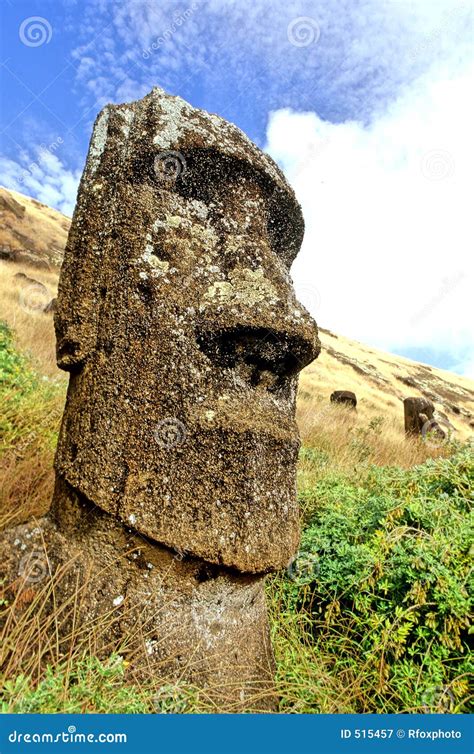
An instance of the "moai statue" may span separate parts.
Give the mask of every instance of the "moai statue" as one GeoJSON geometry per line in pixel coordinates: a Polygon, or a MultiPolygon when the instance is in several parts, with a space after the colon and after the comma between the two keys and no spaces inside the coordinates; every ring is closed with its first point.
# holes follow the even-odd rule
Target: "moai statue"
{"type": "Polygon", "coordinates": [[[333,392],[330,397],[331,403],[336,403],[340,404],[345,405],[355,410],[357,406],[357,399],[355,393],[351,391],[339,390],[333,392]]]}
{"type": "Polygon", "coordinates": [[[404,399],[404,411],[405,431],[407,435],[414,436],[421,435],[423,428],[427,423],[432,421],[435,409],[434,404],[428,399],[421,397],[409,397],[404,399]]]}
{"type": "Polygon", "coordinates": [[[61,271],[55,318],[58,365],[71,374],[55,464],[57,481],[50,518],[57,532],[56,560],[75,551],[79,572],[90,574],[84,593],[84,616],[98,615],[114,606],[119,613],[113,636],[141,635],[148,652],[147,662],[172,678],[186,678],[223,704],[272,709],[271,683],[273,666],[264,595],[265,573],[286,567],[299,545],[299,523],[294,481],[299,442],[294,415],[298,372],[320,353],[315,323],[295,298],[288,270],[303,241],[303,216],[294,195],[278,167],[234,126],[156,88],[148,96],[131,104],[105,107],[96,121],[61,271]]]}
{"type": "Polygon", "coordinates": [[[449,438],[454,428],[444,413],[436,410],[434,405],[429,399],[416,397],[409,397],[404,400],[405,431],[408,437],[421,435],[425,439],[429,438],[439,441],[443,441],[449,438]]]}

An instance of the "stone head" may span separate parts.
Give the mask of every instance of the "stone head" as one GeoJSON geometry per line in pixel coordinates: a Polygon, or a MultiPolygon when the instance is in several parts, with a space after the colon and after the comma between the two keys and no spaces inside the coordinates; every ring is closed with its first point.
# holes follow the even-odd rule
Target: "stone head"
{"type": "Polygon", "coordinates": [[[56,460],[56,471],[86,498],[146,536],[165,545],[243,572],[261,572],[285,566],[298,545],[299,530],[295,486],[295,471],[299,440],[294,417],[297,373],[320,353],[315,322],[296,300],[288,270],[301,244],[304,226],[301,211],[293,192],[277,166],[234,126],[158,89],[142,99],[131,104],[105,107],[96,121],[61,272],[56,318],[58,366],[70,372],[70,384],[56,460]]]}

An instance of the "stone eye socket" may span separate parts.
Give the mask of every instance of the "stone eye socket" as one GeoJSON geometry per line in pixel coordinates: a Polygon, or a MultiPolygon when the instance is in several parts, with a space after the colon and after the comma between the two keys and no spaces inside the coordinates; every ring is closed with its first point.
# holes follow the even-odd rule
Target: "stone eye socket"
{"type": "Polygon", "coordinates": [[[197,200],[207,205],[210,210],[211,220],[216,227],[224,219],[232,218],[240,227],[244,229],[244,236],[248,232],[245,226],[249,213],[240,205],[239,196],[245,196],[244,184],[249,186],[249,198],[259,205],[250,220],[250,232],[255,238],[265,236],[272,251],[280,257],[288,269],[301,245],[304,227],[299,207],[295,202],[293,195],[276,186],[268,175],[255,169],[248,161],[224,154],[215,148],[193,148],[177,153],[178,157],[164,163],[163,171],[156,172],[155,163],[159,153],[145,151],[132,159],[130,174],[133,183],[150,185],[159,192],[173,192],[186,199],[197,200]],[[233,192],[232,187],[241,188],[242,192],[233,192]]]}

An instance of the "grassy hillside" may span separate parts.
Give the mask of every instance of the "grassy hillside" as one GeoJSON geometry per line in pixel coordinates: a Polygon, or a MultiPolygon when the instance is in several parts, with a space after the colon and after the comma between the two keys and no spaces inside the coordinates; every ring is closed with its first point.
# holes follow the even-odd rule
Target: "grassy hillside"
{"type": "MultiPolygon", "coordinates": [[[[358,399],[358,416],[362,427],[378,417],[384,418],[384,437],[390,434],[402,453],[400,463],[406,465],[420,459],[404,458],[403,399],[409,396],[424,396],[433,401],[438,412],[452,425],[454,438],[464,441],[474,434],[474,381],[454,374],[380,351],[324,329],[324,322],[318,322],[323,326],[320,332],[322,351],[318,360],[303,371],[300,381],[299,402],[299,418],[303,433],[320,430],[325,423],[324,417],[331,392],[338,389],[355,391],[358,399]]],[[[21,288],[13,279],[14,273],[20,271],[32,276],[45,285],[52,296],[57,286],[58,272],[71,220],[31,198],[0,187],[0,249],[4,246],[25,250],[42,264],[46,261],[50,268],[33,269],[24,265],[0,263],[0,317],[14,328],[18,342],[23,350],[28,350],[36,360],[41,372],[50,376],[58,376],[54,358],[54,336],[50,319],[19,305],[21,288]]],[[[384,456],[378,460],[385,462],[384,456]]]]}
{"type": "MultiPolygon", "coordinates": [[[[55,271],[31,270],[30,266],[0,262],[0,318],[10,329],[8,357],[17,370],[16,380],[27,380],[27,385],[6,381],[3,390],[3,418],[7,429],[4,440],[8,454],[1,462],[2,488],[0,495],[0,515],[14,512],[18,521],[34,509],[39,514],[45,510],[52,491],[53,479],[52,465],[53,449],[66,394],[67,374],[57,369],[55,357],[55,341],[52,315],[42,312],[43,305],[55,295],[58,275],[55,271]],[[37,298],[35,285],[15,277],[19,272],[32,277],[44,286],[45,291],[37,298]]],[[[407,467],[433,457],[446,455],[446,446],[406,439],[403,429],[403,418],[398,407],[396,412],[389,410],[390,396],[379,391],[364,399],[361,389],[368,390],[363,384],[357,391],[361,398],[357,413],[329,403],[330,388],[323,378],[317,377],[317,365],[321,362],[324,371],[325,352],[303,373],[299,395],[297,417],[304,446],[318,449],[322,458],[328,458],[333,467],[350,472],[362,462],[407,467]]],[[[301,489],[312,482],[312,476],[307,474],[307,461],[304,455],[301,462],[301,489]]],[[[331,369],[331,378],[334,386],[349,385],[348,378],[340,376],[336,366],[331,369]]],[[[322,332],[322,341],[329,336],[322,332]]]]}
{"type": "Polygon", "coordinates": [[[15,256],[19,253],[28,257],[31,261],[35,261],[44,268],[57,266],[61,263],[70,223],[70,218],[30,197],[17,192],[0,187],[0,249],[15,256]]]}
{"type": "MultiPolygon", "coordinates": [[[[474,406],[472,381],[385,353],[322,330],[322,356],[301,375],[297,414],[303,443],[299,459],[298,490],[303,519],[303,535],[299,554],[285,572],[268,578],[268,598],[282,712],[465,712],[472,706],[468,688],[474,672],[467,651],[469,632],[470,544],[472,537],[473,459],[471,443],[474,406]],[[407,440],[403,430],[403,397],[425,394],[456,429],[447,443],[432,438],[407,440]],[[354,390],[359,399],[357,412],[330,404],[329,396],[334,389],[354,390]]],[[[67,654],[54,639],[65,612],[58,608],[52,615],[46,608],[65,573],[57,573],[36,593],[0,582],[0,699],[2,712],[185,712],[213,710],[197,690],[181,684],[170,686],[155,678],[138,682],[133,673],[133,659],[126,645],[110,647],[109,656],[97,655],[98,638],[105,626],[100,623],[76,631],[67,654]]],[[[54,478],[52,464],[67,386],[67,376],[56,368],[53,317],[41,309],[55,295],[58,273],[50,254],[47,268],[0,261],[0,528],[40,516],[48,510],[54,478]],[[15,276],[20,272],[35,279],[42,287],[15,276]]],[[[28,238],[29,250],[44,260],[55,225],[53,249],[64,243],[69,220],[21,196],[8,191],[0,208],[7,238],[28,238]],[[9,196],[26,208],[24,213],[9,201],[9,196]]]]}
{"type": "Polygon", "coordinates": [[[474,382],[467,378],[378,350],[323,329],[321,333],[322,349],[320,357],[301,374],[299,393],[301,414],[326,404],[332,390],[349,390],[356,393],[358,400],[357,412],[363,421],[369,421],[378,415],[384,417],[386,429],[390,427],[391,433],[400,437],[404,435],[403,398],[411,396],[423,396],[432,400],[437,410],[453,427],[453,436],[463,441],[474,435],[474,382]]]}
{"type": "MultiPolygon", "coordinates": [[[[299,554],[286,572],[268,579],[268,598],[282,712],[379,712],[468,711],[470,704],[468,682],[474,671],[467,652],[468,630],[469,544],[472,540],[473,457],[470,447],[456,442],[435,447],[421,440],[407,442],[404,451],[395,432],[385,435],[382,420],[363,424],[344,408],[328,406],[319,425],[312,425],[300,454],[299,495],[305,527],[299,554]],[[395,465],[400,456],[407,467],[412,459],[423,464],[404,469],[395,465]],[[376,465],[383,457],[388,466],[376,465]]],[[[62,612],[51,614],[44,608],[64,574],[59,573],[33,598],[20,589],[12,600],[6,583],[0,597],[0,697],[3,711],[28,712],[172,712],[215,711],[196,689],[182,685],[163,685],[157,677],[138,683],[129,670],[134,664],[126,646],[110,647],[109,657],[95,655],[96,640],[104,626],[99,623],[77,633],[67,654],[50,641],[62,612]]],[[[65,381],[42,374],[16,349],[12,332],[4,324],[0,330],[0,377],[2,437],[0,518],[2,526],[46,512],[51,495],[53,455],[65,393],[65,381]]]]}

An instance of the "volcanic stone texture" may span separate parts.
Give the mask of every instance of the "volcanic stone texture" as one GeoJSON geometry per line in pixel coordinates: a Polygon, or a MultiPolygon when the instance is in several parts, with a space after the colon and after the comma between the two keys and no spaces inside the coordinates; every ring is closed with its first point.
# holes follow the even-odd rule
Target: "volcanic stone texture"
{"type": "Polygon", "coordinates": [[[295,299],[288,271],[304,233],[300,207],[279,169],[235,127],[157,89],[135,104],[105,107],[96,122],[62,268],[55,318],[59,366],[72,373],[56,459],[57,473],[86,498],[154,541],[241,572],[259,573],[285,567],[298,545],[299,529],[295,489],[295,469],[299,443],[294,415],[297,372],[320,352],[315,323],[295,299]]]}
{"type": "Polygon", "coordinates": [[[357,399],[355,393],[351,391],[339,390],[333,392],[330,397],[330,401],[334,403],[344,404],[351,408],[356,409],[357,405],[357,399]]]}
{"type": "Polygon", "coordinates": [[[433,403],[428,399],[421,397],[409,397],[404,400],[404,413],[405,431],[407,435],[421,435],[423,427],[428,422],[433,420],[435,408],[433,403]]]}
{"type": "Polygon", "coordinates": [[[12,604],[17,619],[34,604],[42,606],[41,620],[48,611],[56,615],[49,640],[67,653],[72,635],[89,635],[95,655],[107,662],[113,647],[117,647],[127,663],[127,678],[134,683],[155,679],[158,688],[182,682],[203,690],[205,700],[217,705],[219,710],[234,712],[245,710],[266,711],[275,709],[277,703],[273,683],[274,664],[267,619],[263,577],[244,575],[185,556],[180,556],[126,528],[111,515],[85,501],[58,479],[53,502],[54,515],[9,529],[0,536],[0,554],[4,579],[3,596],[12,604]]]}

